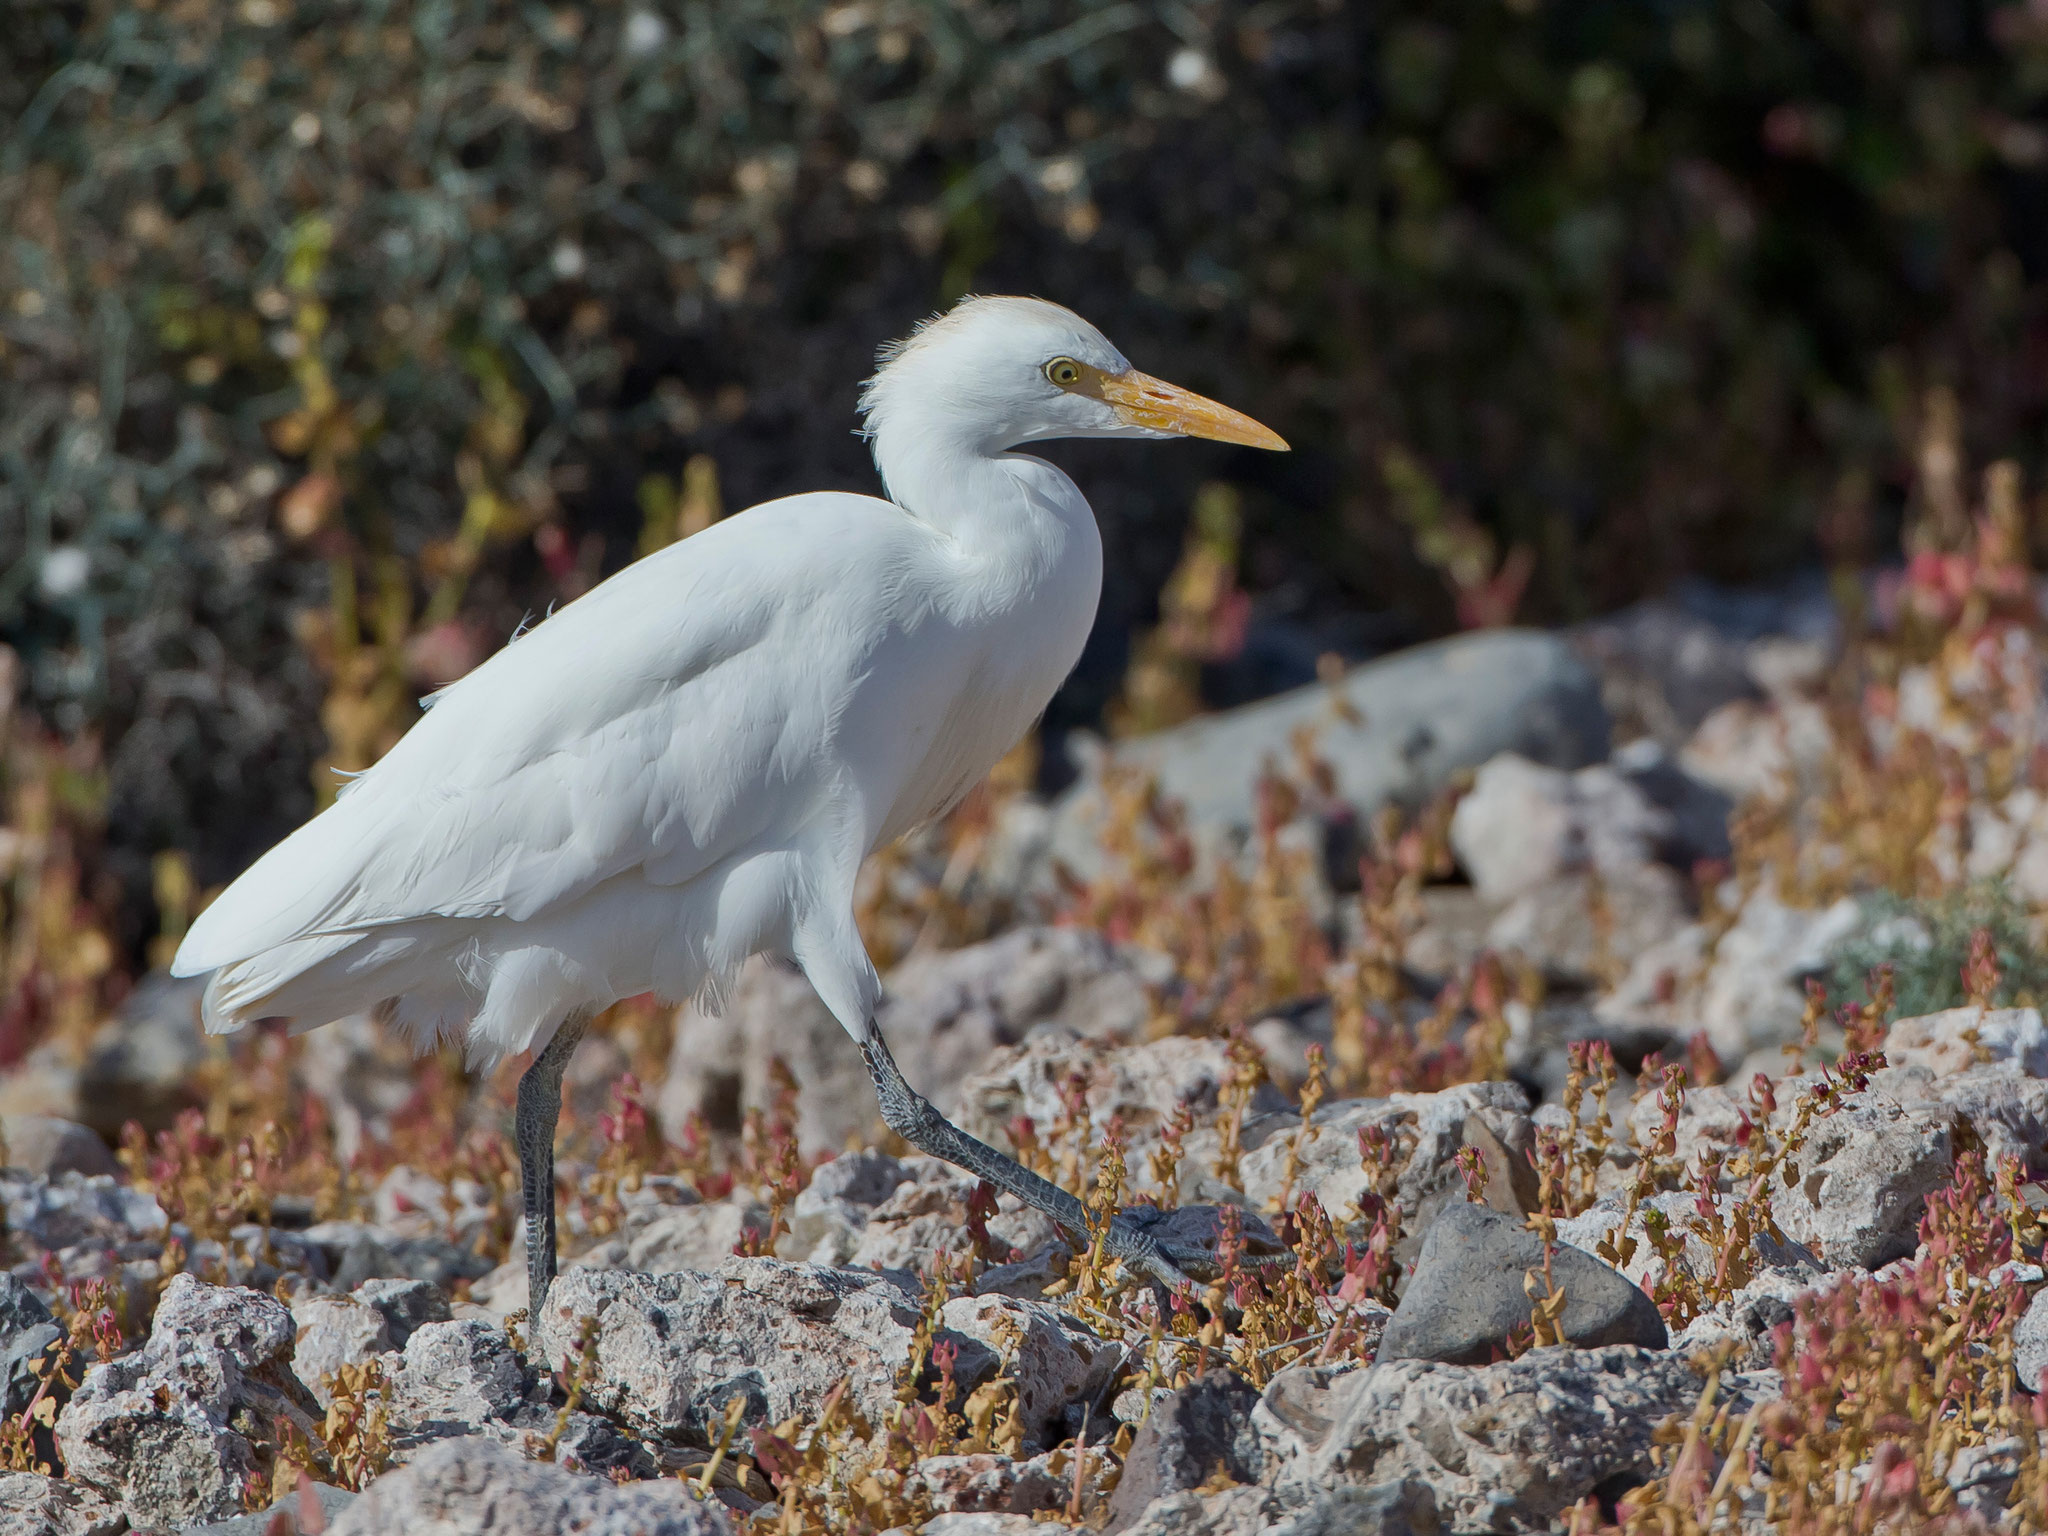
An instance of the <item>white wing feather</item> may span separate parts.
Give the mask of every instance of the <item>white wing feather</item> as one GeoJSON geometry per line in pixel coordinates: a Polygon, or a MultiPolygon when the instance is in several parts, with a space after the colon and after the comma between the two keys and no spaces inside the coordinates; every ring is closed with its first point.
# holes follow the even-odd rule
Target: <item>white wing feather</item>
{"type": "Polygon", "coordinates": [[[519,637],[442,695],[394,749],[327,809],[259,860],[194,922],[173,963],[174,974],[196,975],[292,942],[435,917],[525,919],[636,867],[654,884],[682,884],[791,816],[789,796],[775,793],[830,744],[838,722],[821,716],[850,693],[827,680],[855,675],[904,615],[888,595],[917,554],[929,555],[932,533],[889,502],[830,492],[761,505],[630,567],[519,637]]]}

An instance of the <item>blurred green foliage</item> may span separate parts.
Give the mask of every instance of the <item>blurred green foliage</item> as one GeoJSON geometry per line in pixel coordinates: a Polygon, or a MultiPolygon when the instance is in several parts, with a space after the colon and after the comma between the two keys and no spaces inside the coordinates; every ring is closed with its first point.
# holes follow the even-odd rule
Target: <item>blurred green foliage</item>
{"type": "Polygon", "coordinates": [[[1994,1006],[2037,1005],[2048,998],[2048,958],[2033,941],[2026,906],[2004,883],[1978,883],[1936,898],[1911,900],[1881,891],[1866,899],[1861,927],[1835,955],[1829,990],[1839,1001],[1868,1001],[1873,980],[1882,966],[1892,967],[1896,1018],[1911,1018],[1965,1004],[1964,970],[1977,933],[1988,933],[2001,980],[1992,1001],[1994,1006]]]}
{"type": "Polygon", "coordinates": [[[1112,543],[1109,628],[1147,619],[1199,480],[1245,485],[1249,586],[1306,589],[1305,626],[1340,608],[1399,609],[1410,633],[1478,617],[1568,618],[1630,598],[1683,570],[1738,578],[1880,551],[1904,501],[1917,402],[1937,383],[1955,388],[1976,450],[2041,458],[2048,256],[2048,13],[2035,3],[1532,0],[1006,0],[640,0],[601,8],[490,0],[13,0],[0,33],[0,633],[26,655],[32,699],[67,728],[108,728],[117,843],[197,848],[214,879],[311,806],[312,722],[359,633],[379,646],[379,688],[429,686],[464,644],[415,645],[421,626],[469,625],[471,650],[634,552],[646,480],[708,453],[732,505],[817,484],[871,484],[846,426],[872,345],[968,287],[1044,292],[1087,312],[1148,368],[1255,409],[1301,449],[1269,464],[1202,449],[1129,457],[1075,448],[1112,543]]]}

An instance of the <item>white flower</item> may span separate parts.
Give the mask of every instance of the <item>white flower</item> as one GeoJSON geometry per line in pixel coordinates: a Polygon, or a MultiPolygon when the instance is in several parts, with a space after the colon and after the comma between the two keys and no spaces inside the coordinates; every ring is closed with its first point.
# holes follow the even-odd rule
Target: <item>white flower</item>
{"type": "Polygon", "coordinates": [[[624,31],[624,42],[627,53],[636,56],[645,56],[658,50],[668,40],[669,28],[663,18],[649,10],[635,10],[627,19],[624,31]]]}
{"type": "Polygon", "coordinates": [[[76,594],[85,587],[91,572],[91,560],[86,550],[74,545],[54,547],[46,553],[40,566],[38,582],[44,596],[53,600],[60,600],[76,594]]]}

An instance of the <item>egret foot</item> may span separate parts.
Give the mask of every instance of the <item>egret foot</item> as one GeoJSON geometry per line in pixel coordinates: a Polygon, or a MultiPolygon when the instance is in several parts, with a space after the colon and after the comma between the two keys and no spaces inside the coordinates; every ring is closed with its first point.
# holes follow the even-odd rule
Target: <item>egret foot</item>
{"type": "Polygon", "coordinates": [[[539,1341],[543,1303],[557,1271],[557,1240],[554,1179],[554,1145],[561,1103],[561,1084],[567,1066],[589,1023],[588,1013],[570,1014],[521,1078],[517,1090],[515,1133],[521,1168],[524,1225],[529,1283],[529,1338],[539,1341]]]}
{"type": "MultiPolygon", "coordinates": [[[[1088,1213],[1081,1201],[1005,1154],[956,1127],[908,1084],[879,1033],[871,1025],[861,1046],[886,1124],[920,1150],[945,1160],[1046,1214],[1077,1241],[1088,1232],[1088,1213]]],[[[1217,1267],[1215,1254],[1208,1249],[1161,1242],[1129,1217],[1120,1214],[1111,1220],[1106,1243],[1108,1253],[1133,1271],[1172,1288],[1195,1285],[1187,1270],[1213,1274],[1217,1267]]]]}

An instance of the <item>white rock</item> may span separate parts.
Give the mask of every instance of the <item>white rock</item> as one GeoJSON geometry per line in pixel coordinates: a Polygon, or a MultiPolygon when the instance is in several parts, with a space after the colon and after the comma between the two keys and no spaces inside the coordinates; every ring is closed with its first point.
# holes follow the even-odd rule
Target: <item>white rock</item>
{"type": "Polygon", "coordinates": [[[1122,1343],[1101,1338],[1076,1320],[1049,1305],[1001,1296],[982,1295],[950,1299],[941,1313],[947,1327],[984,1344],[999,1355],[1014,1347],[1013,1374],[1018,1386],[1020,1416],[1029,1435],[1048,1446],[1064,1436],[1057,1432],[1068,1409],[1084,1404],[1095,1405],[1122,1365],[1125,1352],[1122,1343]]]}
{"type": "Polygon", "coordinates": [[[1869,1269],[1914,1251],[1927,1196],[1947,1182],[1954,1169],[1950,1115],[1939,1110],[1900,1107],[1896,1102],[1864,1096],[1815,1123],[1798,1157],[1799,1182],[1774,1196],[1773,1213],[1783,1233],[1818,1253],[1830,1267],[1854,1265],[1869,1269]]]}
{"type": "Polygon", "coordinates": [[[908,1175],[902,1163],[886,1154],[873,1151],[848,1152],[818,1168],[810,1181],[790,1205],[790,1228],[778,1250],[781,1256],[831,1266],[849,1262],[875,1207],[884,1203],[908,1175]]]}
{"type": "MultiPolygon", "coordinates": [[[[1665,1266],[1647,1239],[1644,1212],[1653,1209],[1666,1219],[1669,1229],[1683,1237],[1682,1266],[1691,1275],[1702,1279],[1714,1275],[1720,1257],[1689,1225],[1696,1213],[1698,1196],[1686,1190],[1655,1194],[1644,1200],[1628,1230],[1636,1241],[1627,1263],[1617,1266],[1626,1277],[1647,1291],[1665,1274],[1665,1266]]],[[[1808,1284],[1828,1270],[1818,1255],[1794,1240],[1781,1244],[1764,1232],[1757,1232],[1751,1241],[1752,1261],[1761,1271],[1783,1274],[1808,1284]]],[[[1620,1196],[1608,1195],[1580,1215],[1557,1222],[1558,1240],[1594,1254],[1603,1240],[1616,1236],[1625,1206],[1620,1196]]],[[[1716,1197],[1723,1222],[1730,1220],[1736,1195],[1725,1193],[1716,1197]]]]}
{"type": "Polygon", "coordinates": [[[1823,708],[1809,700],[1781,696],[1767,703],[1738,699],[1715,709],[1701,724],[1681,754],[1682,766],[1696,777],[1740,801],[1756,796],[1784,794],[1820,765],[1832,749],[1832,737],[1823,708]]]}
{"type": "MultiPolygon", "coordinates": [[[[848,1263],[856,1267],[927,1275],[936,1259],[958,1257],[971,1247],[967,1207],[977,1180],[954,1167],[935,1158],[917,1157],[904,1160],[905,1177],[882,1203],[873,1209],[857,1235],[848,1263]]],[[[1028,1254],[1057,1239],[1057,1229],[1050,1219],[1006,1194],[998,1198],[997,1212],[986,1221],[991,1240],[1028,1254]]]]}
{"type": "Polygon", "coordinates": [[[1673,831],[1672,819],[1626,778],[1604,765],[1569,773],[1539,765],[1515,754],[1504,754],[1486,763],[1454,812],[1450,832],[1453,850],[1483,897],[1502,901],[1575,871],[1592,868],[1607,872],[1632,870],[1653,861],[1658,847],[1673,831]]]}
{"type": "Polygon", "coordinates": [[[294,1371],[323,1408],[333,1399],[327,1379],[344,1365],[359,1364],[394,1347],[385,1315],[364,1301],[355,1298],[314,1295],[299,1299],[291,1308],[298,1335],[292,1359],[294,1371]]]}
{"type": "Polygon", "coordinates": [[[1752,1050],[1797,1041],[1805,1005],[1803,978],[1824,970],[1835,947],[1855,931],[1862,918],[1856,901],[1847,897],[1820,911],[1787,906],[1767,886],[1753,893],[1715,949],[1697,1004],[1698,1023],[1723,1061],[1738,1061],[1752,1050]]]}
{"type": "Polygon", "coordinates": [[[291,1316],[277,1299],[255,1291],[207,1285],[180,1273],[166,1289],[142,1350],[90,1368],[57,1421],[55,1439],[69,1477],[120,1501],[138,1524],[170,1524],[222,1518],[239,1512],[244,1484],[256,1461],[249,1434],[276,1436],[281,1418],[309,1433],[316,1405],[290,1370],[294,1333],[291,1316]]]}
{"type": "Polygon", "coordinates": [[[921,1531],[968,1528],[956,1525],[940,1526],[937,1520],[954,1516],[1023,1517],[1040,1510],[1056,1510],[1066,1506],[1071,1488],[1070,1477],[1053,1473],[1045,1456],[1020,1461],[1000,1454],[975,1453],[921,1457],[906,1476],[905,1495],[921,1499],[937,1518],[921,1527],[921,1531]]]}
{"type": "MultiPolygon", "coordinates": [[[[1079,1035],[1125,1038],[1139,1034],[1152,1009],[1140,958],[1124,953],[1092,931],[1026,927],[964,949],[914,956],[889,974],[876,1020],[913,1087],[944,1109],[956,1104],[959,1084],[1036,1028],[1059,1027],[1079,1035]]],[[[799,1083],[797,1137],[807,1153],[832,1153],[880,1125],[871,1083],[857,1048],[801,975],[758,961],[745,968],[721,1017],[690,1006],[679,1015],[669,1071],[657,1105],[667,1135],[677,1138],[692,1112],[703,1114],[714,1130],[737,1130],[744,1107],[767,1104],[773,1092],[770,1059],[781,1056],[799,1083]]]]}
{"type": "Polygon", "coordinates": [[[2048,1371],[2048,1290],[2036,1293],[2014,1331],[2014,1369],[2021,1386],[2034,1393],[2044,1390],[2043,1377],[2048,1371]]]}
{"type": "Polygon", "coordinates": [[[1683,1356],[1619,1346],[1592,1350],[1540,1349],[1508,1362],[1475,1368],[1399,1360],[1337,1378],[1323,1404],[1329,1427],[1318,1440],[1303,1434],[1308,1454],[1278,1472],[1280,1488],[1324,1488],[1336,1483],[1381,1484],[1412,1476],[1432,1486],[1446,1528],[1461,1530],[1542,1530],[1608,1478],[1648,1472],[1653,1434],[1668,1417],[1689,1412],[1699,1397],[1699,1379],[1683,1356]]]}
{"type": "MultiPolygon", "coordinates": [[[[1408,1220],[1411,1239],[1426,1225],[1424,1218],[1455,1191],[1461,1199],[1464,1186],[1454,1160],[1466,1141],[1466,1125],[1475,1118],[1510,1152],[1530,1145],[1527,1095],[1516,1083],[1490,1082],[1459,1085],[1434,1093],[1398,1093],[1385,1098],[1338,1101],[1320,1108],[1314,1121],[1319,1133],[1302,1151],[1294,1190],[1314,1194],[1334,1221],[1341,1225],[1355,1219],[1366,1177],[1359,1156],[1358,1133],[1370,1125],[1384,1129],[1400,1150],[1396,1197],[1408,1220]]],[[[1264,1209],[1281,1191],[1298,1116],[1276,1115],[1260,1124],[1261,1137],[1240,1162],[1244,1196],[1253,1209],[1264,1209]]]]}
{"type": "Polygon", "coordinates": [[[72,1481],[25,1472],[0,1472],[0,1530],[11,1536],[117,1536],[128,1529],[128,1522],[120,1507],[99,1494],[72,1481]]]}
{"type": "Polygon", "coordinates": [[[493,1440],[478,1437],[448,1440],[429,1448],[408,1465],[374,1481],[330,1526],[331,1536],[562,1536],[732,1536],[734,1524],[720,1504],[700,1499],[677,1478],[615,1484],[605,1478],[573,1474],[560,1467],[529,1461],[493,1440]]]}
{"type": "MultiPolygon", "coordinates": [[[[1212,1037],[1176,1036],[1120,1047],[1103,1040],[1085,1039],[1064,1028],[1040,1027],[1025,1044],[1000,1053],[959,1086],[956,1119],[961,1128],[999,1147],[1011,1146],[1010,1128],[1016,1115],[1028,1116],[1043,1138],[1063,1112],[1062,1094],[1070,1077],[1078,1073],[1084,1084],[1091,1152],[1113,1117],[1121,1116],[1127,1138],[1126,1159],[1136,1169],[1179,1104],[1188,1101],[1199,1123],[1214,1117],[1232,1070],[1226,1042],[1212,1037]]],[[[1286,1101],[1265,1086],[1253,1102],[1258,1110],[1281,1110],[1286,1101]]]]}
{"type": "MultiPolygon", "coordinates": [[[[594,1410],[618,1418],[639,1434],[694,1445],[709,1444],[732,1397],[745,1400],[745,1424],[754,1427],[817,1412],[830,1392],[843,1385],[850,1405],[876,1425],[886,1421],[919,1314],[916,1302],[893,1282],[877,1275],[763,1259],[734,1258],[712,1275],[683,1272],[648,1277],[617,1270],[569,1270],[557,1280],[536,1329],[536,1339],[557,1369],[589,1318],[597,1328],[585,1399],[594,1410]]],[[[977,1381],[994,1372],[995,1356],[975,1341],[949,1334],[963,1348],[958,1380],[977,1381]]]]}
{"type": "Polygon", "coordinates": [[[1731,1344],[1737,1352],[1732,1363],[1735,1369],[1761,1369],[1771,1367],[1776,1355],[1775,1329],[1792,1321],[1802,1300],[1833,1283],[1798,1268],[1772,1268],[1754,1276],[1735,1295],[1700,1314],[1670,1340],[1673,1352],[1687,1358],[1701,1350],[1731,1344]]]}
{"type": "Polygon", "coordinates": [[[398,1417],[411,1423],[446,1423],[475,1426],[511,1413],[524,1400],[524,1372],[504,1330],[475,1319],[457,1319],[423,1326],[412,1334],[405,1348],[396,1383],[398,1417]]]}
{"type": "Polygon", "coordinates": [[[714,1269],[734,1253],[748,1229],[765,1234],[771,1221],[767,1209],[747,1200],[730,1200],[663,1210],[630,1228],[628,1235],[599,1246],[572,1260],[569,1267],[592,1268],[623,1267],[644,1273],[660,1273],[684,1270],[706,1271],[714,1269]]]}
{"type": "Polygon", "coordinates": [[[1922,1065],[1938,1076],[1966,1071],[1980,1064],[1997,1063],[2032,1077],[2048,1077],[2048,1030],[2036,1008],[1989,1009],[1965,1007],[1896,1021],[1887,1032],[1884,1049],[1888,1061],[1892,1066],[1922,1065]],[[1966,1036],[1974,1030],[1974,1042],[1966,1036]]]}

